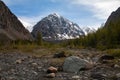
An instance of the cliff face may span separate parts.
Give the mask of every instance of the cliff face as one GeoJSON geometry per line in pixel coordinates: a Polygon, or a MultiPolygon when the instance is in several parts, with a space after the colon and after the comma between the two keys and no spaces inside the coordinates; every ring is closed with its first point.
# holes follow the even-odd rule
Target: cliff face
{"type": "Polygon", "coordinates": [[[14,15],[4,3],[5,2],[3,2],[0,0],[0,40],[4,40],[3,41],[7,39],[12,40],[32,40],[33,39],[31,34],[30,34],[28,30],[25,29],[25,28],[15,15],[14,15]]]}

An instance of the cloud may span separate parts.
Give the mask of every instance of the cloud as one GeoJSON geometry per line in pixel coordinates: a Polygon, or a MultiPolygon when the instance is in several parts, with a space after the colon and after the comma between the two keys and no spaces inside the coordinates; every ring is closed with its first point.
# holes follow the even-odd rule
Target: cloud
{"type": "Polygon", "coordinates": [[[106,20],[109,15],[110,15],[112,11],[115,11],[119,6],[120,8],[120,0],[71,0],[72,2],[72,4],[78,5],[82,5],[86,7],[91,11],[93,12],[93,17],[103,20],[106,20]]]}

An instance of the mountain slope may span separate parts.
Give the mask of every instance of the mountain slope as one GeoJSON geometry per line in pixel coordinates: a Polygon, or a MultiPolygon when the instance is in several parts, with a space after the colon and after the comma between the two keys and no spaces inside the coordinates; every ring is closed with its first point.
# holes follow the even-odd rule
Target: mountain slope
{"type": "Polygon", "coordinates": [[[87,40],[83,40],[83,41],[88,41],[86,43],[84,42],[86,44],[84,45],[96,47],[101,49],[114,48],[120,48],[120,9],[119,7],[116,11],[112,12],[108,19],[107,20],[104,26],[98,29],[95,33],[91,34],[86,37],[87,40]]]}
{"type": "Polygon", "coordinates": [[[120,24],[120,6],[116,11],[112,12],[108,19],[107,20],[105,24],[105,27],[110,26],[108,27],[118,24],[120,24]]]}
{"type": "Polygon", "coordinates": [[[111,44],[111,46],[115,45],[119,45],[120,43],[120,9],[119,7],[116,11],[112,12],[112,13],[107,20],[103,29],[104,30],[106,31],[106,40],[108,44],[111,44]]]}
{"type": "Polygon", "coordinates": [[[28,32],[30,31],[26,30],[22,24],[17,18],[9,9],[4,3],[4,2],[0,0],[0,40],[4,41],[5,40],[20,40],[18,39],[23,40],[32,40],[32,35],[28,32]],[[2,38],[1,36],[2,34],[2,38]]]}
{"type": "Polygon", "coordinates": [[[44,40],[50,40],[48,41],[57,40],[71,39],[79,37],[80,35],[84,35],[84,33],[80,27],[75,23],[72,22],[67,19],[64,18],[56,13],[52,13],[54,14],[51,14],[44,18],[34,26],[32,33],[35,38],[36,38],[38,33],[41,33],[44,40]]]}

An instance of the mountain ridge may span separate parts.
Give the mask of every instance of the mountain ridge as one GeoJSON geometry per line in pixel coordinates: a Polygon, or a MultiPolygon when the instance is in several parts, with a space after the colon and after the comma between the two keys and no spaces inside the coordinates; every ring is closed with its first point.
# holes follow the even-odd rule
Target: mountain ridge
{"type": "Polygon", "coordinates": [[[52,13],[54,14],[50,14],[46,17],[45,17],[34,26],[33,29],[32,33],[34,37],[37,37],[37,35],[40,31],[41,35],[42,33],[43,39],[48,40],[61,40],[70,39],[77,38],[82,35],[84,35],[84,33],[80,27],[75,23],[74,23],[67,19],[61,16],[57,13],[52,13]]]}
{"type": "Polygon", "coordinates": [[[115,12],[114,10],[108,18],[105,24],[105,26],[107,26],[111,23],[114,23],[116,20],[118,22],[119,17],[120,18],[120,6],[115,12]]]}

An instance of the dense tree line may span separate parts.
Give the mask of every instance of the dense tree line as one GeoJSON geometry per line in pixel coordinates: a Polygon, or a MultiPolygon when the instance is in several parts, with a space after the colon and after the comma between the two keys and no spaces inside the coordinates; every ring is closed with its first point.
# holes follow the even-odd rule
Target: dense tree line
{"type": "Polygon", "coordinates": [[[73,40],[68,42],[69,44],[68,45],[80,46],[89,47],[97,48],[101,49],[116,48],[120,48],[120,22],[119,24],[120,19],[119,21],[113,22],[109,22],[109,24],[104,25],[106,26],[102,26],[95,32],[87,34],[89,35],[83,36],[82,36],[78,39],[73,40]]]}

